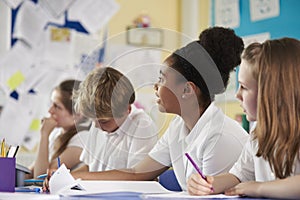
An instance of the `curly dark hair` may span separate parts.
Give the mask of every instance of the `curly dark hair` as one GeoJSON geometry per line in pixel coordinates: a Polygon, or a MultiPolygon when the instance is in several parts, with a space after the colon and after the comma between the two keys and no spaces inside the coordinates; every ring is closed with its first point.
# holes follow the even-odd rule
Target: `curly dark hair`
{"type": "Polygon", "coordinates": [[[202,45],[212,58],[217,66],[222,76],[225,87],[228,85],[229,76],[231,71],[237,66],[241,63],[241,54],[244,48],[244,44],[242,39],[235,34],[234,30],[228,28],[218,27],[212,27],[205,30],[200,34],[199,39],[199,43],[202,45]]]}
{"type": "Polygon", "coordinates": [[[214,94],[210,94],[207,86],[203,78],[194,66],[186,60],[180,56],[174,53],[167,58],[166,61],[169,65],[171,67],[178,71],[185,79],[194,83],[199,87],[203,94],[202,97],[202,102],[206,103],[207,105],[213,100],[215,95],[224,92],[228,84],[230,73],[236,67],[240,64],[241,60],[241,55],[244,48],[244,44],[242,39],[238,36],[235,33],[232,29],[220,27],[212,27],[205,30],[200,34],[198,42],[208,53],[211,57],[215,63],[221,75],[224,86],[223,86],[217,90],[219,91],[214,94]]]}

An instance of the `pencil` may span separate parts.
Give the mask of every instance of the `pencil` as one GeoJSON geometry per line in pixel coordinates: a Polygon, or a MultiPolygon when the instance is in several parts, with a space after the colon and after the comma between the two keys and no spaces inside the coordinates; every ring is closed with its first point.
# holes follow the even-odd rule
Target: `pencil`
{"type": "Polygon", "coordinates": [[[1,157],[5,157],[5,138],[3,138],[1,145],[1,157]]]}
{"type": "Polygon", "coordinates": [[[11,145],[10,145],[7,150],[6,153],[6,157],[8,157],[10,149],[11,149],[11,145]]]}

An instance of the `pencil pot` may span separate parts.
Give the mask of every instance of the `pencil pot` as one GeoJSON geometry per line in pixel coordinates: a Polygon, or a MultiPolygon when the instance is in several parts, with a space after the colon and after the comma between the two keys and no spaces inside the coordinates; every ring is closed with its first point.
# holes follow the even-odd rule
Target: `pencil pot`
{"type": "Polygon", "coordinates": [[[15,168],[16,162],[15,158],[0,158],[0,192],[14,192],[15,190],[15,168]]]}

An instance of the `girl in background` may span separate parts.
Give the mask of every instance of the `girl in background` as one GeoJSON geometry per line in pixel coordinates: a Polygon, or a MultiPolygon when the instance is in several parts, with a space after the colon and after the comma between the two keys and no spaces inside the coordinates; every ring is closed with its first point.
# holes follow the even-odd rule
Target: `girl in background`
{"type": "Polygon", "coordinates": [[[60,157],[60,162],[65,164],[68,169],[74,169],[80,162],[79,158],[82,151],[85,147],[85,145],[88,135],[89,124],[83,116],[74,112],[72,100],[73,90],[78,89],[80,82],[76,80],[66,80],[59,84],[53,91],[51,97],[52,104],[49,109],[50,117],[44,118],[42,120],[42,124],[40,132],[41,133],[39,147],[36,159],[31,168],[33,177],[35,178],[39,175],[46,173],[48,169],[55,170],[58,165],[57,157],[60,157]]]}

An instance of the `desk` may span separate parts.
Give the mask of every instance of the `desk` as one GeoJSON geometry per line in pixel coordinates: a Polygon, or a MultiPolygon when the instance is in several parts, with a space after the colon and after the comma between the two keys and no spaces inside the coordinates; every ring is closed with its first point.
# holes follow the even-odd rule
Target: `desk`
{"type": "MultiPolygon", "coordinates": [[[[220,198],[188,198],[165,198],[153,197],[147,196],[149,197],[143,197],[141,193],[131,192],[123,192],[107,193],[97,194],[86,196],[87,195],[68,197],[70,196],[61,197],[63,196],[48,194],[24,193],[19,192],[15,193],[8,193],[0,192],[0,199],[3,200],[87,200],[91,199],[112,200],[158,200],[175,199],[182,200],[195,199],[212,200],[210,199],[220,200],[220,198]]],[[[267,200],[269,199],[261,198],[227,198],[225,199],[229,199],[254,200],[267,200]]]]}

